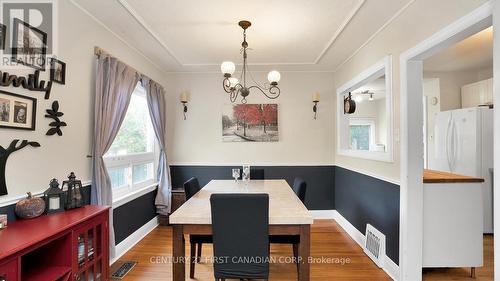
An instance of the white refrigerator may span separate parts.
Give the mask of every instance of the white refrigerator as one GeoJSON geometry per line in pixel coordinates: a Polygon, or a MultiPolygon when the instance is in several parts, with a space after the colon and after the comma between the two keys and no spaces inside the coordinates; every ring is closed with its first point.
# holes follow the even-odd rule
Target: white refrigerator
{"type": "Polygon", "coordinates": [[[469,176],[482,178],[486,181],[483,183],[484,229],[484,233],[493,233],[493,199],[492,176],[489,170],[493,168],[493,109],[485,107],[478,107],[476,108],[469,108],[440,112],[436,114],[434,133],[434,151],[429,160],[429,168],[433,170],[444,171],[469,176]]]}

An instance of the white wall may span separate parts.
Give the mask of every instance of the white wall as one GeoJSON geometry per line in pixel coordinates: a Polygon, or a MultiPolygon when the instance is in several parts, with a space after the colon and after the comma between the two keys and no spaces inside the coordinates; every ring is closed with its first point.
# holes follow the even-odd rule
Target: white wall
{"type": "Polygon", "coordinates": [[[485,2],[485,0],[443,0],[439,1],[429,0],[419,0],[412,3],[391,22],[365,45],[349,60],[335,72],[335,83],[337,87],[348,81],[387,55],[392,53],[393,59],[393,77],[394,115],[395,159],[394,163],[387,163],[350,157],[335,155],[335,164],[345,167],[398,182],[400,177],[399,142],[399,126],[400,122],[399,105],[400,82],[399,73],[399,55],[452,22],[476,8],[485,2]]]}
{"type": "Polygon", "coordinates": [[[427,136],[426,150],[424,150],[426,153],[426,162],[424,167],[427,167],[428,163],[428,159],[430,159],[434,153],[434,136],[435,116],[440,110],[440,78],[428,78],[423,80],[423,94],[426,99],[427,110],[427,114],[424,118],[427,120],[426,127],[426,138],[427,136]],[[434,104],[433,105],[433,101],[434,97],[438,103],[434,104]]]}
{"type": "MultiPolygon", "coordinates": [[[[484,2],[468,0],[445,0],[441,1],[423,0],[414,2],[409,7],[333,74],[329,73],[283,72],[280,84],[282,96],[273,102],[279,103],[280,142],[274,143],[222,143],[221,138],[221,108],[224,103],[229,103],[228,96],[221,90],[221,75],[214,73],[198,73],[188,74],[176,73],[164,74],[151,63],[116,37],[69,1],[59,1],[59,58],[67,63],[66,85],[53,85],[51,101],[43,100],[42,94],[11,87],[1,89],[38,98],[37,130],[33,132],[5,129],[0,129],[0,145],[7,146],[13,138],[36,140],[43,146],[37,149],[27,148],[12,155],[7,165],[7,179],[9,195],[0,197],[0,204],[27,191],[43,191],[52,177],[62,180],[72,170],[84,181],[91,181],[91,161],[85,156],[91,153],[94,60],[93,47],[99,46],[166,86],[168,97],[168,151],[171,164],[193,164],[197,163],[232,164],[247,162],[255,164],[337,164],[395,180],[399,179],[399,142],[395,146],[396,163],[385,163],[335,155],[334,121],[335,85],[341,85],[389,53],[398,58],[399,54],[484,2]],[[50,121],[43,117],[45,111],[55,99],[60,101],[61,109],[65,114],[63,120],[69,124],[64,130],[64,137],[44,136],[50,121]],[[182,89],[190,90],[191,96],[187,121],[183,121],[178,95],[182,89]],[[318,120],[313,120],[311,94],[317,90],[323,95],[319,106],[318,120]],[[420,23],[418,29],[413,28],[416,21],[420,23]]],[[[395,137],[398,142],[399,130],[399,61],[394,59],[393,82],[395,117],[395,137]]],[[[252,93],[248,102],[270,102],[258,93],[252,93]]],[[[257,81],[265,81],[265,73],[255,73],[257,81]]],[[[48,70],[41,77],[48,80],[48,70]]]]}
{"type": "MultiPolygon", "coordinates": [[[[26,148],[11,155],[7,164],[6,178],[9,194],[5,196],[0,196],[0,204],[23,194],[28,191],[36,192],[45,190],[51,178],[58,178],[60,182],[73,170],[82,181],[90,182],[91,178],[91,160],[85,156],[91,153],[91,149],[94,83],[95,58],[93,52],[94,46],[99,46],[116,56],[143,73],[163,84],[164,74],[142,56],[121,41],[69,1],[59,1],[59,49],[58,58],[67,63],[66,78],[66,85],[53,84],[50,100],[43,100],[43,94],[12,87],[1,87],[2,90],[38,98],[36,131],[25,131],[9,129],[0,129],[0,145],[6,146],[14,139],[27,139],[31,141],[37,141],[41,144],[40,148],[26,148]],[[69,125],[63,128],[63,136],[45,136],[50,120],[44,117],[45,112],[54,100],[58,100],[60,104],[60,110],[66,114],[61,118],[69,125]]],[[[42,73],[41,79],[48,80],[49,70],[42,73]]],[[[25,72],[11,72],[11,74],[34,73],[30,70],[25,72]]]]}
{"type": "MultiPolygon", "coordinates": [[[[332,73],[283,72],[280,80],[281,96],[275,100],[266,99],[260,92],[252,92],[248,98],[248,103],[278,103],[279,142],[270,143],[238,143],[222,142],[222,130],[221,117],[223,105],[230,103],[228,94],[222,90],[222,75],[218,73],[173,73],[168,75],[166,86],[169,95],[168,106],[169,113],[168,144],[169,164],[240,164],[245,162],[264,165],[277,164],[301,164],[306,165],[333,164],[333,102],[334,94],[332,73]],[[187,120],[182,120],[182,107],[179,101],[179,95],[182,90],[188,90],[192,96],[188,106],[187,120]],[[313,119],[312,102],[312,94],[318,90],[321,94],[317,121],[313,119]]],[[[260,82],[267,81],[266,73],[258,72],[253,74],[255,79],[260,82]]]]}
{"type": "Polygon", "coordinates": [[[461,108],[461,87],[465,85],[487,79],[493,77],[493,67],[488,67],[475,70],[470,70],[447,72],[424,72],[424,78],[438,78],[440,87],[440,97],[441,111],[457,109],[461,108]]]}

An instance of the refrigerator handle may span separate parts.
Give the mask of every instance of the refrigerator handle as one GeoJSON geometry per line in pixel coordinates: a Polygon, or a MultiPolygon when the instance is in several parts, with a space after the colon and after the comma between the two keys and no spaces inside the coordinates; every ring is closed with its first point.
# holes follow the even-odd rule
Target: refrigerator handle
{"type": "Polygon", "coordinates": [[[452,162],[453,168],[454,170],[457,159],[459,150],[458,147],[458,141],[459,143],[457,127],[456,122],[453,122],[453,149],[452,162]]]}
{"type": "Polygon", "coordinates": [[[450,171],[453,172],[454,172],[455,156],[456,149],[455,134],[456,133],[455,128],[455,123],[453,119],[451,122],[450,131],[451,129],[450,142],[450,171]]]}
{"type": "Polygon", "coordinates": [[[450,150],[450,134],[451,120],[451,116],[448,120],[445,139],[445,148],[447,159],[448,164],[448,168],[451,172],[451,167],[450,150]]]}

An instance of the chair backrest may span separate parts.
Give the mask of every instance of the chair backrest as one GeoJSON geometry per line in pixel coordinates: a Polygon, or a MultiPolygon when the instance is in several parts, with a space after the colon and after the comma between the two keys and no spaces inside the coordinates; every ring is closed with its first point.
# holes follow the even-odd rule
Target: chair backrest
{"type": "Polygon", "coordinates": [[[186,199],[186,201],[188,200],[194,195],[201,189],[197,178],[195,177],[193,177],[184,183],[184,187],[186,199]]]}
{"type": "Polygon", "coordinates": [[[265,173],[264,169],[261,169],[251,168],[250,174],[250,178],[254,180],[264,180],[265,178],[265,173]]]}
{"type": "Polygon", "coordinates": [[[220,278],[229,279],[267,279],[269,274],[269,194],[212,194],[210,200],[211,206],[212,226],[214,257],[214,274],[216,279],[220,278]]]}
{"type": "Polygon", "coordinates": [[[302,202],[303,204],[305,201],[307,187],[307,184],[302,178],[296,177],[294,181],[293,186],[292,188],[295,193],[302,202]]]}

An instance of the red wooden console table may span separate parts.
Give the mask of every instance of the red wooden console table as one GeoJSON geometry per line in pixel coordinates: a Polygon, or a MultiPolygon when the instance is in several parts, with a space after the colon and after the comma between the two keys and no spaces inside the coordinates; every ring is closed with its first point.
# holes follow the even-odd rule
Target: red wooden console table
{"type": "Polygon", "coordinates": [[[109,266],[109,228],[108,224],[109,218],[109,207],[97,206],[87,206],[55,214],[46,215],[30,220],[20,220],[10,223],[6,229],[0,231],[0,281],[37,281],[82,280],[95,281],[108,280],[109,266]]]}

